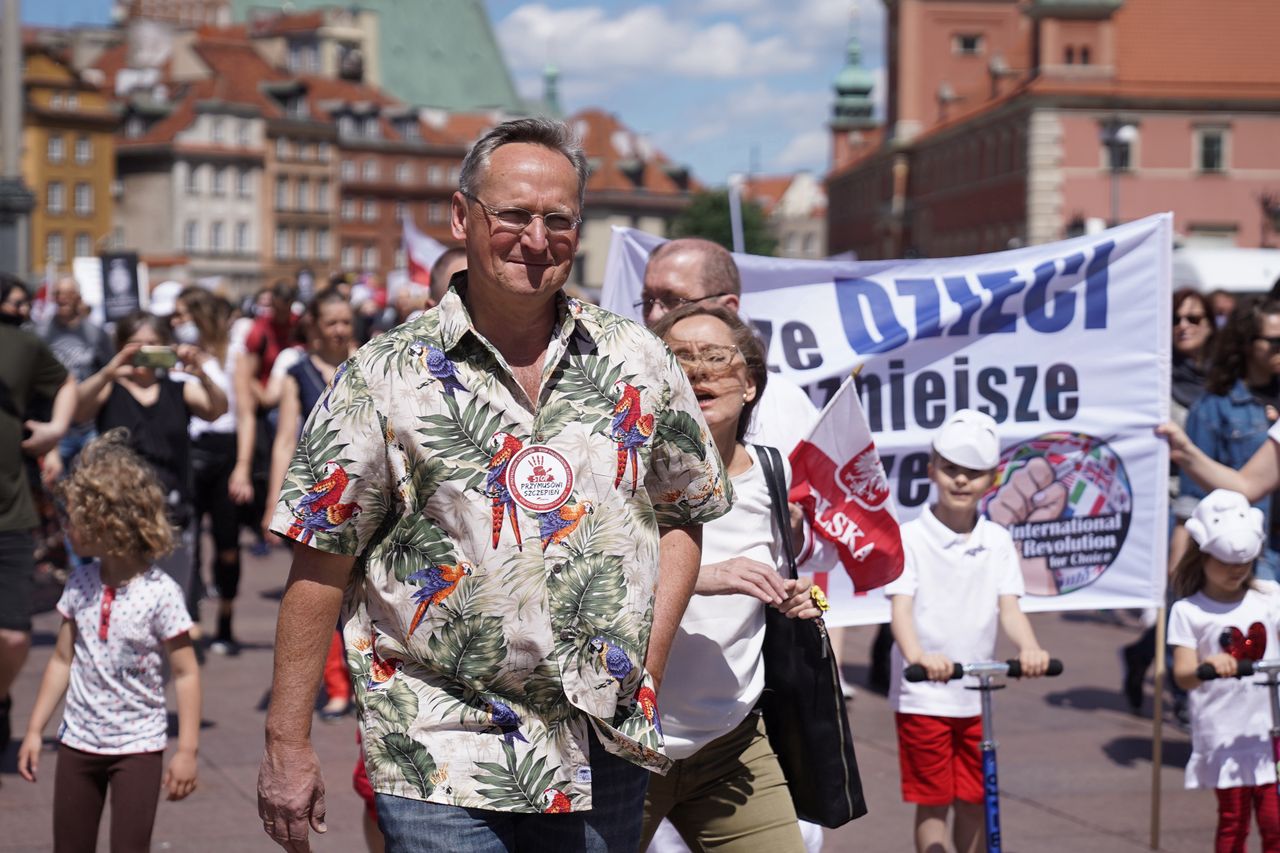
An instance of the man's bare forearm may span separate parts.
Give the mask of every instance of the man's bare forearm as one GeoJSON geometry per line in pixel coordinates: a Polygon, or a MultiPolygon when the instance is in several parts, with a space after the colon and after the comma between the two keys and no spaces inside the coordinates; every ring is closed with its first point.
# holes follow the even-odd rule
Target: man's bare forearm
{"type": "Polygon", "coordinates": [[[658,583],[655,595],[652,624],[645,667],[660,685],[673,640],[697,581],[701,557],[702,525],[690,526],[664,528],[660,530],[659,558],[660,562],[658,583]]]}
{"type": "Polygon", "coordinates": [[[285,594],[281,602],[277,626],[271,700],[266,723],[267,744],[308,741],[310,734],[312,713],[332,632],[339,616],[344,591],[354,558],[329,554],[296,544],[294,557],[285,594]]]}

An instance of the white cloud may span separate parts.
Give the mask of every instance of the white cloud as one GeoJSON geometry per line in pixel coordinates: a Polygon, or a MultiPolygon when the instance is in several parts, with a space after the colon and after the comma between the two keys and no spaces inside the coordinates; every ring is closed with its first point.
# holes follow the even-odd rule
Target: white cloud
{"type": "Polygon", "coordinates": [[[820,174],[826,170],[831,144],[831,136],[829,131],[824,128],[803,131],[792,138],[778,155],[771,160],[771,171],[789,172],[802,169],[808,169],[820,174]]]}
{"type": "Polygon", "coordinates": [[[496,28],[510,63],[518,68],[539,68],[550,58],[566,73],[619,78],[638,73],[652,75],[665,72],[692,78],[732,79],[809,70],[815,66],[815,56],[811,51],[799,50],[782,35],[751,36],[737,23],[723,21],[706,24],[675,16],[665,7],[649,4],[626,9],[614,18],[599,5],[554,9],[541,2],[518,6],[496,28]]]}

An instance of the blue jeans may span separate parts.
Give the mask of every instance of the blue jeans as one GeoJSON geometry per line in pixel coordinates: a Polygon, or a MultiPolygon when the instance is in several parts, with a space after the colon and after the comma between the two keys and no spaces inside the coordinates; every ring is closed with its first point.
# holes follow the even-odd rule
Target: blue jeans
{"type": "Polygon", "coordinates": [[[605,752],[593,732],[589,734],[593,808],[588,811],[565,814],[533,814],[490,811],[427,802],[378,793],[375,798],[379,824],[385,838],[387,853],[496,853],[508,851],[544,853],[634,853],[641,838],[645,792],[650,772],[605,752]]]}

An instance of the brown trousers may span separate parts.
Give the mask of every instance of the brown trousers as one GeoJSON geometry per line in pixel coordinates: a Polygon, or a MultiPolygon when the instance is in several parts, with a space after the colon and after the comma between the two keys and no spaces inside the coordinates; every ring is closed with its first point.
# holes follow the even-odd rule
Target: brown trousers
{"type": "Polygon", "coordinates": [[[55,773],[54,828],[54,853],[79,853],[96,850],[99,825],[109,787],[111,798],[112,818],[110,832],[110,853],[145,853],[149,851],[162,777],[163,752],[120,755],[97,755],[60,745],[55,773]]]}

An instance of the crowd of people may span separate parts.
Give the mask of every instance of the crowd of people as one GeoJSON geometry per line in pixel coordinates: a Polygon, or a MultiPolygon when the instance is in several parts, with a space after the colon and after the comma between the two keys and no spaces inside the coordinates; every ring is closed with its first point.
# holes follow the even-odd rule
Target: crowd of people
{"type": "MultiPolygon", "coordinates": [[[[32,577],[38,560],[65,571],[57,644],[31,708],[17,761],[21,775],[36,779],[44,730],[65,694],[56,767],[55,850],[89,849],[110,788],[112,850],[147,850],[159,791],[180,799],[196,789],[201,655],[240,653],[234,621],[244,539],[289,542],[293,559],[279,614],[258,804],[265,833],[288,850],[308,850],[310,832],[325,832],[323,785],[310,737],[312,715],[338,720],[358,708],[362,741],[355,771],[371,850],[819,850],[822,830],[801,820],[760,710],[766,607],[793,619],[819,619],[826,602],[808,579],[787,574],[790,552],[812,571],[831,559],[797,507],[774,502],[767,448],[790,452],[817,417],[803,390],[768,372],[761,341],[740,314],[741,281],[730,253],[696,237],[669,241],[650,257],[636,325],[563,292],[575,257],[588,163],[567,126],[525,118],[490,130],[468,153],[450,212],[456,247],[436,261],[429,286],[408,284],[385,306],[361,283],[336,275],[303,304],[295,282],[279,281],[239,306],[200,286],[160,285],[148,307],[103,329],[91,320],[73,279],[58,282],[35,322],[22,282],[5,278],[0,317],[0,744],[9,743],[13,683],[30,647],[32,577]],[[178,747],[165,768],[165,677],[178,699],[178,747]]],[[[1219,788],[1220,850],[1241,850],[1254,807],[1269,851],[1280,848],[1280,810],[1258,788],[1274,782],[1274,767],[1220,718],[1221,703],[1252,702],[1234,682],[1203,683],[1195,667],[1209,662],[1222,677],[1236,674],[1236,656],[1214,644],[1244,616],[1276,627],[1270,496],[1280,485],[1280,301],[1242,306],[1220,330],[1208,299],[1189,291],[1174,296],[1174,404],[1180,420],[1163,427],[1175,461],[1170,647],[1194,734],[1188,784],[1219,788]]],[[[1000,628],[1017,647],[1023,676],[1044,675],[1050,660],[1020,608],[1023,575],[1010,533],[978,512],[1001,458],[998,424],[986,413],[962,408],[934,433],[928,470],[935,500],[902,530],[906,566],[886,590],[892,606],[885,673],[898,734],[902,798],[916,806],[913,845],[926,853],[978,850],[984,838],[978,697],[952,678],[955,662],[991,659],[1000,628]],[[906,667],[922,667],[928,681],[908,683],[906,667]]],[[[1145,668],[1157,652],[1153,635],[1126,649],[1126,696],[1140,706],[1145,668]]]]}

